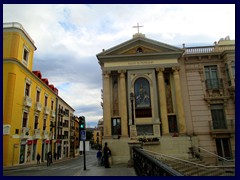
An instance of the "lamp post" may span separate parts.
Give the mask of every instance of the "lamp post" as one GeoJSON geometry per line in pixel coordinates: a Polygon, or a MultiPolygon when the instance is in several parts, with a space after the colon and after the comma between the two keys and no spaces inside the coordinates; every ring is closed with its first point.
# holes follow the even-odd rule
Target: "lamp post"
{"type": "Polygon", "coordinates": [[[134,125],[134,109],[133,104],[134,98],[134,94],[132,91],[130,94],[131,105],[132,113],[132,125],[134,125]]]}

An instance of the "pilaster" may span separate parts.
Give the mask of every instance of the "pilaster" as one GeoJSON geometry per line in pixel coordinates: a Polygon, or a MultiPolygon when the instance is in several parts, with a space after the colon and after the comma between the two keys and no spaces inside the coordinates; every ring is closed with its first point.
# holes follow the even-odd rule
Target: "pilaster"
{"type": "Polygon", "coordinates": [[[161,118],[162,128],[162,134],[165,135],[169,134],[168,118],[167,113],[167,109],[166,96],[164,80],[164,73],[163,75],[164,68],[161,67],[156,69],[158,73],[158,89],[159,93],[160,109],[161,118]]]}
{"type": "Polygon", "coordinates": [[[174,80],[176,100],[177,111],[178,125],[179,133],[181,134],[186,133],[186,127],[185,116],[183,107],[183,103],[181,91],[180,79],[179,72],[180,68],[178,67],[174,67],[173,68],[172,67],[174,80]]]}
{"type": "Polygon", "coordinates": [[[110,137],[111,135],[111,114],[110,97],[110,78],[109,73],[111,72],[105,71],[103,77],[104,75],[103,82],[103,112],[104,128],[104,137],[110,137]]]}
{"type": "Polygon", "coordinates": [[[120,73],[120,108],[121,124],[121,128],[122,134],[120,135],[127,137],[128,135],[128,130],[127,113],[127,103],[126,98],[127,100],[126,91],[126,77],[125,75],[126,71],[122,70],[117,73],[120,73]]]}

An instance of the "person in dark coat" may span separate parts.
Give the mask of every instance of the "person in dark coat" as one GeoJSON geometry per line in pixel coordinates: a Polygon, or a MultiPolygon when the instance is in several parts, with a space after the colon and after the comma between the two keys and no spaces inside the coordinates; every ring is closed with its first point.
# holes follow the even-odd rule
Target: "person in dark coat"
{"type": "Polygon", "coordinates": [[[105,144],[103,151],[104,155],[104,162],[105,168],[110,168],[109,159],[110,154],[111,156],[111,150],[108,148],[107,143],[106,141],[105,144]]]}
{"type": "Polygon", "coordinates": [[[52,153],[50,152],[48,152],[47,157],[47,166],[51,166],[50,165],[52,162],[52,153]]]}
{"type": "Polygon", "coordinates": [[[38,152],[37,157],[37,164],[40,164],[40,158],[41,160],[40,155],[38,152]]]}

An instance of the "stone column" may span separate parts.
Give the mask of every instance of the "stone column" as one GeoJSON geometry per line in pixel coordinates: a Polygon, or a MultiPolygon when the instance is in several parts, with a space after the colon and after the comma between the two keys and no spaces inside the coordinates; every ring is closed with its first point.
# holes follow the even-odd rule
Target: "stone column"
{"type": "Polygon", "coordinates": [[[104,73],[103,86],[103,114],[104,130],[104,137],[110,137],[111,135],[111,111],[110,98],[110,83],[109,72],[105,71],[104,73]]]}
{"type": "Polygon", "coordinates": [[[186,133],[186,127],[185,116],[183,106],[182,93],[181,95],[180,79],[179,72],[180,68],[178,67],[173,67],[172,70],[173,68],[173,73],[175,89],[176,103],[177,114],[178,124],[178,129],[180,134],[186,133]]]}
{"type": "Polygon", "coordinates": [[[167,114],[167,110],[166,95],[165,88],[164,77],[164,73],[163,75],[164,68],[157,68],[158,76],[157,75],[158,79],[158,89],[159,93],[160,109],[161,116],[162,130],[162,134],[165,135],[169,134],[168,118],[167,114]]]}
{"type": "Polygon", "coordinates": [[[128,137],[128,130],[127,113],[127,104],[126,87],[126,83],[125,72],[127,71],[119,71],[120,75],[120,108],[121,124],[121,132],[123,137],[128,137]]]}

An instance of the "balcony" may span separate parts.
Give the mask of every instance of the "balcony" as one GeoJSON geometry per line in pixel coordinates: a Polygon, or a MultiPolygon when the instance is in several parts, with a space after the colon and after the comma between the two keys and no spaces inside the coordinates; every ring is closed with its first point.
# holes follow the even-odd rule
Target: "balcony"
{"type": "Polygon", "coordinates": [[[29,128],[25,127],[22,128],[21,137],[19,138],[24,139],[28,139],[29,138],[30,130],[29,128]]]}
{"type": "Polygon", "coordinates": [[[35,109],[36,111],[41,112],[42,110],[42,104],[40,102],[36,102],[35,109]]]}
{"type": "Polygon", "coordinates": [[[40,131],[41,133],[40,129],[34,129],[34,132],[33,139],[40,139],[41,137],[40,131]]]}
{"type": "Polygon", "coordinates": [[[45,107],[44,110],[44,114],[49,115],[50,113],[50,109],[47,107],[45,107]]]}
{"type": "Polygon", "coordinates": [[[58,127],[62,127],[63,125],[63,123],[62,122],[58,122],[58,127]]]}
{"type": "Polygon", "coordinates": [[[210,134],[213,134],[211,135],[216,136],[218,134],[231,134],[235,133],[235,120],[231,119],[233,120],[228,120],[225,122],[215,122],[209,121],[210,134]]]}
{"type": "Polygon", "coordinates": [[[53,117],[54,119],[55,115],[55,111],[52,110],[51,113],[51,117],[53,117]]]}
{"type": "Polygon", "coordinates": [[[32,105],[32,99],[30,97],[26,96],[24,98],[24,105],[28,107],[31,107],[32,105]]]}
{"type": "Polygon", "coordinates": [[[63,116],[65,115],[65,111],[62,109],[58,109],[58,113],[63,116]]]}
{"type": "Polygon", "coordinates": [[[223,88],[223,83],[222,79],[209,79],[205,80],[205,82],[207,91],[208,90],[218,90],[223,88]]]}
{"type": "Polygon", "coordinates": [[[43,139],[49,139],[49,134],[47,130],[44,130],[43,133],[43,139]]]}

